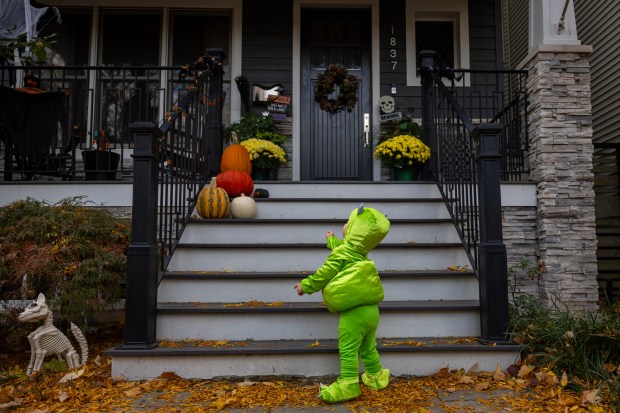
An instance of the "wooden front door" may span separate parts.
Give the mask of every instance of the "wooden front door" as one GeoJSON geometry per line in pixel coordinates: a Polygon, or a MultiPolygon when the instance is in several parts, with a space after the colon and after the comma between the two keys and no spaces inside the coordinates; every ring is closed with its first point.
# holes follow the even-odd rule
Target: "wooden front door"
{"type": "MultiPolygon", "coordinates": [[[[371,93],[370,40],[371,26],[370,10],[356,9],[303,9],[301,16],[301,157],[301,180],[372,180],[372,132],[367,139],[364,133],[364,115],[368,113],[368,123],[372,126],[371,93]],[[322,110],[314,98],[314,86],[319,75],[323,73],[332,63],[345,68],[359,80],[357,104],[349,111],[345,109],[332,113],[322,110]]],[[[336,98],[339,91],[337,86],[335,92],[328,97],[336,98]]]]}

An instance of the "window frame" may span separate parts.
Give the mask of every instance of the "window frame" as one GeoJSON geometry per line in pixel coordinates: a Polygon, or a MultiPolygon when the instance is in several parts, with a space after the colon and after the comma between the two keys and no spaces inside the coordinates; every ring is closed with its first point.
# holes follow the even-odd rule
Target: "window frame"
{"type": "MultiPolygon", "coordinates": [[[[435,0],[431,2],[427,1],[413,0],[407,0],[406,5],[406,40],[407,86],[421,86],[421,80],[417,72],[417,60],[416,39],[415,34],[417,21],[452,21],[454,25],[454,46],[455,44],[454,56],[455,68],[461,68],[466,69],[470,67],[469,36],[468,0],[435,0]]],[[[464,76],[465,86],[469,86],[469,76],[464,76]]]]}

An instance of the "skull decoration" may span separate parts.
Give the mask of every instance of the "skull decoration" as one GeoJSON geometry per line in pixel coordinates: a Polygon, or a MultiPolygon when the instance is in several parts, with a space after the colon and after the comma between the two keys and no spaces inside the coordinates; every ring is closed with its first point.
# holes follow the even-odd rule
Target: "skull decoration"
{"type": "Polygon", "coordinates": [[[387,96],[381,96],[380,99],[380,107],[382,112],[386,114],[392,113],[394,111],[395,107],[395,102],[393,97],[389,96],[385,95],[387,96]]]}

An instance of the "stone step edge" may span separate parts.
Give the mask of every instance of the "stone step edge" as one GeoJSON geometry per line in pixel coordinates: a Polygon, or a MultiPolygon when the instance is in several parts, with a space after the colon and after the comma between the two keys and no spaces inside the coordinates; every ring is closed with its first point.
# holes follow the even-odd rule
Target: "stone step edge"
{"type": "MultiPolygon", "coordinates": [[[[241,280],[258,279],[299,279],[307,277],[312,272],[212,272],[190,271],[171,271],[163,273],[162,279],[172,280],[202,280],[237,279],[241,280]]],[[[380,278],[413,278],[417,279],[444,278],[466,278],[475,277],[476,274],[470,270],[422,270],[418,271],[379,271],[380,278]]]]}
{"type": "MultiPolygon", "coordinates": [[[[242,314],[255,315],[262,314],[322,312],[329,312],[322,302],[270,302],[250,301],[231,303],[175,302],[161,302],[157,304],[157,313],[162,314],[242,314]]],[[[423,311],[427,312],[438,311],[480,311],[479,300],[434,300],[432,301],[384,301],[378,305],[381,312],[423,311]]]]}
{"type": "MultiPolygon", "coordinates": [[[[119,346],[106,350],[104,354],[111,357],[134,356],[175,356],[202,355],[206,356],[267,354],[278,355],[295,354],[338,353],[338,343],[337,339],[313,340],[304,340],[224,341],[193,340],[185,341],[159,341],[151,349],[125,347],[119,346]]],[[[524,346],[514,343],[499,343],[495,345],[485,344],[477,337],[397,337],[393,338],[377,338],[377,347],[380,353],[415,353],[448,352],[515,352],[522,351],[524,346]]]]}
{"type": "Polygon", "coordinates": [[[404,198],[391,198],[387,197],[381,198],[355,197],[334,198],[332,197],[285,197],[253,198],[257,202],[264,203],[279,202],[305,202],[309,203],[326,202],[344,202],[359,203],[364,202],[367,206],[372,207],[371,203],[439,203],[443,204],[444,201],[440,194],[436,197],[404,198]]]}
{"type": "MultiPolygon", "coordinates": [[[[346,223],[348,218],[253,218],[249,219],[237,218],[224,218],[220,219],[202,218],[197,216],[193,216],[189,219],[189,223],[196,224],[228,224],[232,223],[239,224],[260,223],[281,224],[311,224],[326,223],[331,224],[346,223]]],[[[414,218],[390,219],[390,224],[423,224],[427,223],[431,224],[440,223],[452,223],[453,221],[450,217],[444,218],[414,218]]]]}
{"type": "MultiPolygon", "coordinates": [[[[327,249],[326,243],[259,243],[237,244],[194,243],[181,243],[177,245],[177,249],[194,249],[198,248],[223,249],[305,249],[327,249]]],[[[418,243],[412,242],[410,243],[383,243],[374,248],[373,251],[380,249],[425,249],[448,248],[463,248],[463,243],[457,243],[438,242],[428,243],[418,243]]]]}

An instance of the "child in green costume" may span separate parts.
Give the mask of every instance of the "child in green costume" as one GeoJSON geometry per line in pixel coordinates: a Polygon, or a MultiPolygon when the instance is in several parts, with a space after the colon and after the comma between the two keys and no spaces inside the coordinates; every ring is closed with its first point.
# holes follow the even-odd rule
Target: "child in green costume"
{"type": "Polygon", "coordinates": [[[361,206],[351,212],[348,222],[343,228],[343,240],[338,239],[330,230],[326,233],[327,245],[332,251],[323,265],[313,274],[295,285],[298,294],[302,295],[322,291],[324,302],[329,311],[340,315],[338,330],[338,342],[341,370],[339,379],[328,386],[321,386],[320,397],[323,401],[335,403],[356,398],[361,394],[359,383],[359,357],[361,357],[365,371],[362,377],[363,383],[375,390],[381,390],[389,384],[389,369],[382,369],[378,352],[376,348],[376,332],[379,320],[378,303],[384,299],[383,288],[374,262],[367,257],[368,252],[378,245],[387,235],[390,225],[389,220],[377,210],[361,206]]]}

